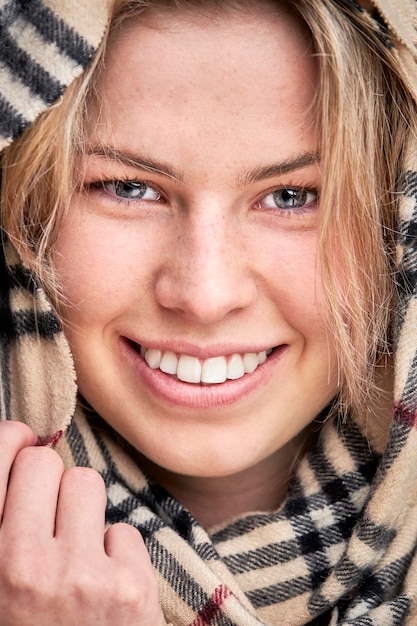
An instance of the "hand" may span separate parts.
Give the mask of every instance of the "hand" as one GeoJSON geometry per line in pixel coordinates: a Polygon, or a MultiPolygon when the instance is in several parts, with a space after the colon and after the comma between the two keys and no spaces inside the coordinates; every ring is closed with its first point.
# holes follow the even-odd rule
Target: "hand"
{"type": "Polygon", "coordinates": [[[64,471],[61,459],[51,448],[34,447],[36,437],[26,425],[15,422],[2,422],[0,426],[0,519],[3,514],[0,530],[0,626],[159,626],[165,624],[159,604],[157,584],[145,546],[139,532],[128,524],[116,524],[105,532],[104,523],[106,496],[103,480],[95,470],[79,467],[64,471]]]}

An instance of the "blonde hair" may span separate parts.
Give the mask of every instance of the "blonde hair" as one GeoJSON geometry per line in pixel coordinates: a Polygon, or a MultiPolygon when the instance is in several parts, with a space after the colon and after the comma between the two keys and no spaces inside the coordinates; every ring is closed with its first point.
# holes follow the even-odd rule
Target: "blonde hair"
{"type": "MultiPolygon", "coordinates": [[[[321,270],[327,305],[329,329],[338,345],[340,377],[339,408],[354,415],[367,413],[371,396],[377,392],[375,382],[379,368],[389,354],[391,317],[395,295],[392,254],[399,183],[410,120],[416,119],[416,106],[410,94],[395,48],[387,44],[385,33],[366,13],[341,0],[277,0],[275,7],[291,11],[310,33],[319,69],[319,81],[316,106],[321,133],[322,190],[320,199],[321,227],[319,242],[321,270]]],[[[37,275],[55,302],[60,292],[51,261],[51,253],[77,179],[76,154],[84,148],[86,112],[97,99],[109,35],[127,20],[146,10],[169,10],[203,12],[241,11],[274,5],[273,1],[199,0],[115,0],[109,29],[93,62],[69,88],[59,103],[39,118],[37,122],[5,151],[2,158],[2,191],[3,225],[24,261],[37,275]]]]}

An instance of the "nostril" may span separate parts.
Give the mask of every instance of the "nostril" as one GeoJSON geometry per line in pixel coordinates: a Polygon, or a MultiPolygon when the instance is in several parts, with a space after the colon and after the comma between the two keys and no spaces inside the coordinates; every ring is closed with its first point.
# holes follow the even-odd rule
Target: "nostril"
{"type": "Polygon", "coordinates": [[[188,261],[181,261],[187,251],[180,251],[179,258],[175,259],[170,267],[164,266],[157,276],[154,291],[155,297],[159,305],[165,310],[169,310],[189,320],[193,320],[203,325],[216,324],[230,314],[234,315],[248,308],[256,301],[258,292],[253,276],[245,271],[239,262],[224,258],[220,261],[211,254],[204,256],[188,255],[188,261]]]}

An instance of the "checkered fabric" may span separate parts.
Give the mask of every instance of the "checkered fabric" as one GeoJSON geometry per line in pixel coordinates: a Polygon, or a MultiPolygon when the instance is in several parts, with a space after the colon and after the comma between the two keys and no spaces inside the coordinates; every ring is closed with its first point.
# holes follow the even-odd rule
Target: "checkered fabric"
{"type": "Polygon", "coordinates": [[[108,3],[103,0],[0,0],[0,149],[22,133],[24,129],[32,123],[37,116],[60,97],[69,83],[80,73],[93,56],[95,48],[100,41],[106,24],[107,13],[106,8],[108,3]]]}
{"type": "MultiPolygon", "coordinates": [[[[404,176],[398,242],[398,280],[400,293],[395,344],[396,360],[394,417],[386,450],[377,454],[356,424],[325,422],[315,443],[299,464],[284,504],[273,514],[253,512],[206,532],[191,515],[162,488],[146,479],[129,454],[96,415],[86,415],[76,401],[74,370],[69,348],[47,298],[5,239],[0,250],[0,419],[23,419],[37,431],[40,443],[54,443],[68,467],[75,464],[94,467],[104,478],[108,493],[107,523],[126,521],[142,531],[160,586],[160,598],[167,623],[177,626],[258,626],[262,625],[369,626],[400,626],[417,624],[417,434],[416,430],[417,400],[417,297],[417,149],[410,137],[409,168],[404,176]]],[[[0,146],[6,145],[61,93],[92,56],[106,24],[106,0],[0,0],[0,146]]],[[[396,47],[410,76],[416,76],[413,22],[416,10],[415,0],[374,0],[375,14],[383,40],[396,47]]]]}
{"type": "Polygon", "coordinates": [[[107,522],[125,521],[139,529],[145,541],[160,582],[161,596],[166,619],[177,626],[209,626],[302,625],[307,624],[404,625],[412,607],[413,598],[401,592],[399,582],[407,578],[417,539],[417,512],[413,504],[407,512],[403,492],[396,503],[389,499],[385,510],[381,511],[381,495],[392,488],[390,482],[391,466],[397,462],[409,438],[410,426],[394,422],[392,439],[393,446],[381,457],[373,452],[357,426],[340,428],[332,421],[325,425],[317,441],[299,465],[283,506],[274,514],[252,513],[207,533],[190,514],[161,487],[147,480],[126,452],[121,449],[98,418],[86,417],[79,407],[63,441],[59,442],[58,447],[68,464],[80,463],[98,468],[105,481],[108,495],[107,522]],[[404,529],[398,526],[398,516],[404,517],[404,529]]]}

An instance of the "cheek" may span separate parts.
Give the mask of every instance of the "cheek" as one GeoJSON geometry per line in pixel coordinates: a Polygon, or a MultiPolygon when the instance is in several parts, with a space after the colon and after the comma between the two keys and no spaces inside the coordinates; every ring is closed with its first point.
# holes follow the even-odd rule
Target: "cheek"
{"type": "Polygon", "coordinates": [[[87,318],[90,324],[112,308],[117,309],[125,298],[126,293],[134,294],[132,283],[136,264],[132,254],[132,245],[128,236],[124,237],[120,229],[115,237],[115,230],[111,222],[102,224],[98,227],[90,228],[87,220],[83,220],[80,225],[68,220],[56,243],[53,261],[61,285],[66,306],[66,315],[78,319],[87,318]]]}
{"type": "Polygon", "coordinates": [[[313,330],[322,334],[325,330],[325,310],[324,293],[317,252],[317,231],[303,233],[299,236],[287,237],[283,236],[264,239],[259,257],[265,284],[271,298],[284,316],[293,324],[311,334],[313,330]]]}

